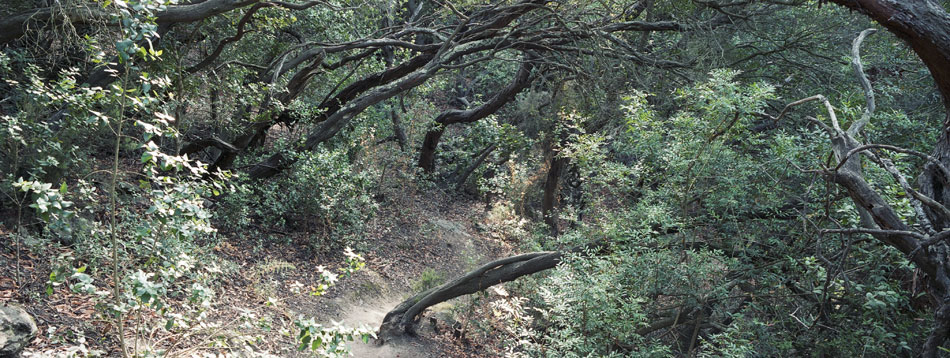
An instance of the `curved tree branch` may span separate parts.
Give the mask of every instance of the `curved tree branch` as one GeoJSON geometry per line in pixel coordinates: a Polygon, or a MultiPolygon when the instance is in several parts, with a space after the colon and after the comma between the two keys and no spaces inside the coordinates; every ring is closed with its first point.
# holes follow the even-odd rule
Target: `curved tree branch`
{"type": "Polygon", "coordinates": [[[876,108],[874,92],[869,80],[864,72],[862,63],[860,57],[860,47],[864,40],[867,36],[876,32],[876,29],[867,29],[862,31],[859,35],[853,42],[851,53],[851,64],[857,78],[864,92],[866,100],[866,107],[860,119],[852,124],[847,131],[847,135],[856,136],[870,120],[870,118],[876,108]]]}
{"type": "MultiPolygon", "coordinates": [[[[51,7],[40,8],[7,17],[0,20],[0,45],[21,37],[33,24],[42,24],[51,21],[67,21],[74,24],[81,24],[112,20],[111,14],[100,9],[98,5],[81,5],[63,9],[51,7]]],[[[191,22],[197,21],[256,3],[260,0],[207,0],[193,4],[169,6],[164,10],[156,13],[156,22],[160,24],[169,24],[191,22]]]]}
{"type": "Polygon", "coordinates": [[[197,72],[214,62],[220,55],[227,44],[240,40],[248,31],[245,30],[246,25],[249,23],[253,16],[259,9],[276,5],[269,3],[257,3],[247,11],[238,22],[236,34],[220,41],[212,53],[199,63],[186,69],[186,72],[193,73],[197,72]]]}
{"type": "Polygon", "coordinates": [[[606,247],[606,240],[597,240],[563,251],[538,252],[518,255],[495,260],[450,281],[415,295],[399,304],[385,316],[379,330],[377,344],[382,344],[406,334],[413,334],[417,318],[426,308],[451,299],[480,291],[492,286],[556,267],[566,253],[599,252],[606,247]]]}
{"type": "Polygon", "coordinates": [[[472,123],[496,112],[506,104],[514,99],[517,94],[529,86],[532,81],[533,59],[537,56],[530,54],[526,54],[522,61],[518,71],[510,83],[494,95],[485,103],[477,107],[465,110],[449,110],[441,113],[435,118],[436,127],[427,132],[424,140],[417,165],[428,172],[434,171],[435,166],[435,155],[442,135],[447,125],[458,123],[472,123]]]}

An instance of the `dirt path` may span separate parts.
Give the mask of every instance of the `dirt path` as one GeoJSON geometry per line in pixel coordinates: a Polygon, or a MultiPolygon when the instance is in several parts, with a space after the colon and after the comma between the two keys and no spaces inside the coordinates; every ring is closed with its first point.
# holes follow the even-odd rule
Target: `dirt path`
{"type": "MultiPolygon", "coordinates": [[[[202,315],[201,325],[190,330],[168,332],[157,329],[140,346],[169,349],[169,357],[192,357],[214,352],[234,357],[313,357],[310,352],[297,351],[295,319],[313,317],[329,327],[334,320],[350,327],[365,326],[373,330],[378,329],[385,314],[412,294],[468,271],[492,259],[510,254],[511,248],[495,232],[481,232],[475,228],[493,228],[483,204],[434,189],[416,189],[409,185],[391,188],[376,215],[355,248],[366,260],[366,267],[350,277],[343,278],[323,296],[311,296],[306,292],[324,281],[316,267],[323,266],[335,271],[344,260],[340,251],[322,252],[311,248],[313,234],[307,231],[279,232],[280,240],[251,238],[242,232],[224,233],[229,237],[210,250],[223,272],[218,278],[223,283],[213,302],[202,315]]],[[[99,349],[118,356],[117,342],[111,340],[109,320],[95,319],[93,296],[77,294],[61,286],[55,294],[13,298],[18,292],[5,277],[12,277],[12,265],[0,265],[0,301],[16,299],[28,303],[43,332],[65,332],[85,338],[89,349],[99,349]]],[[[350,345],[354,356],[360,358],[418,357],[450,358],[484,356],[474,352],[446,330],[439,334],[430,329],[430,317],[450,321],[453,304],[444,304],[423,319],[420,337],[380,347],[358,343],[350,345]]],[[[47,278],[52,269],[49,258],[63,252],[47,252],[42,255],[30,254],[24,257],[22,274],[29,286],[24,292],[44,292],[47,278]]],[[[67,333],[40,334],[29,350],[35,356],[46,357],[87,346],[63,339],[67,333]]],[[[12,262],[13,251],[0,247],[0,262],[12,262]]],[[[166,322],[129,322],[140,327],[161,327],[166,322]]]]}
{"type": "MultiPolygon", "coordinates": [[[[437,356],[438,352],[434,351],[431,347],[426,347],[421,341],[410,341],[378,346],[374,342],[366,343],[360,341],[349,345],[354,357],[404,358],[411,357],[424,357],[437,356]]],[[[363,325],[370,327],[379,327],[385,315],[390,310],[402,301],[396,297],[386,298],[381,298],[359,305],[354,305],[343,308],[344,313],[342,320],[348,325],[356,326],[363,325]]]]}
{"type": "MultiPolygon", "coordinates": [[[[424,208],[423,215],[415,216],[415,220],[398,227],[402,230],[378,237],[379,246],[368,255],[366,268],[353,277],[354,281],[343,285],[339,295],[331,301],[338,308],[331,318],[348,326],[365,326],[376,330],[388,312],[418,289],[420,276],[425,272],[440,279],[436,284],[467,271],[505,252],[502,244],[474,234],[472,228],[480,214],[462,206],[454,206],[450,208],[424,208]]],[[[433,337],[422,336],[418,338],[379,346],[359,342],[349,345],[354,357],[363,358],[450,357],[433,337]]],[[[389,231],[391,227],[380,228],[389,231]]],[[[331,323],[329,318],[324,322],[331,323]]]]}

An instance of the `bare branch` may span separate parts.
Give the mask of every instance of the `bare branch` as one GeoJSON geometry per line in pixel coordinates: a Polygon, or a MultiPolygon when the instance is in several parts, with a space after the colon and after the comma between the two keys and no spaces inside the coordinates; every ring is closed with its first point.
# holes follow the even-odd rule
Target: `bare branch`
{"type": "Polygon", "coordinates": [[[855,148],[848,152],[835,169],[836,170],[840,168],[846,160],[855,154],[870,149],[883,149],[905,154],[913,155],[921,158],[936,166],[941,172],[944,175],[948,178],[950,178],[950,172],[937,158],[918,151],[903,148],[891,145],[881,144],[868,144],[855,148]]]}
{"type": "Polygon", "coordinates": [[[911,231],[899,230],[869,229],[867,228],[847,228],[845,229],[824,229],[819,232],[824,233],[851,234],[860,234],[885,235],[891,235],[909,237],[919,239],[923,239],[926,237],[922,234],[911,231]]]}
{"type": "Polygon", "coordinates": [[[861,32],[853,42],[851,53],[851,64],[857,78],[864,92],[867,104],[865,110],[860,119],[852,124],[846,132],[851,136],[856,136],[869,121],[876,107],[873,89],[863,69],[860,57],[860,47],[862,43],[867,36],[876,32],[877,30],[869,28],[861,32]]]}
{"type": "Polygon", "coordinates": [[[795,101],[790,103],[786,105],[777,117],[772,117],[773,122],[777,122],[787,113],[794,107],[805,103],[813,101],[818,100],[822,101],[826,108],[828,112],[833,124],[836,131],[840,131],[841,130],[836,117],[833,107],[830,103],[824,96],[819,94],[795,101]]]}
{"type": "Polygon", "coordinates": [[[919,194],[915,196],[916,191],[912,188],[905,178],[891,161],[887,158],[880,158],[870,151],[867,153],[871,160],[880,164],[901,186],[904,191],[906,196],[911,200],[911,204],[920,224],[928,234],[935,234],[933,226],[923,209],[921,202],[917,197],[922,195],[919,194]]]}
{"type": "Polygon", "coordinates": [[[240,40],[247,33],[253,31],[246,31],[245,29],[246,25],[250,22],[254,14],[263,7],[274,6],[273,4],[263,3],[258,3],[251,7],[242,17],[239,21],[237,27],[237,33],[220,41],[212,53],[199,63],[186,69],[186,72],[195,73],[206,67],[215,61],[220,55],[227,44],[240,40]]]}

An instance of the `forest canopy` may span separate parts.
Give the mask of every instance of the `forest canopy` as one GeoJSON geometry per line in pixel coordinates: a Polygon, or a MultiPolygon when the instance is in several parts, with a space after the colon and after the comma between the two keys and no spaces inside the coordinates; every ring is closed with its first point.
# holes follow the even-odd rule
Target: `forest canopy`
{"type": "Polygon", "coordinates": [[[193,357],[216,356],[385,356],[354,341],[416,350],[399,354],[456,357],[568,357],[949,356],[950,340],[950,2],[935,0],[297,0],[5,0],[0,18],[0,298],[27,314],[25,335],[10,334],[0,355],[49,356],[193,357]],[[336,322],[359,305],[384,310],[374,322],[336,322]]]}

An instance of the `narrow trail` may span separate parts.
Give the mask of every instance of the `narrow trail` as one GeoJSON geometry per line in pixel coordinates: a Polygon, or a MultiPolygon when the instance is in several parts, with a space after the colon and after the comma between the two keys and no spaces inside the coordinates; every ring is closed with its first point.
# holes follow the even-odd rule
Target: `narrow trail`
{"type": "MultiPolygon", "coordinates": [[[[465,206],[438,207],[430,203],[417,202],[420,212],[394,232],[388,227],[379,228],[389,233],[378,238],[379,246],[367,254],[367,266],[353,277],[354,281],[340,287],[341,293],[330,303],[337,308],[332,318],[326,318],[325,323],[330,324],[331,319],[352,327],[363,325],[374,330],[378,328],[386,314],[405,299],[415,293],[422,271],[438,275],[443,281],[462,273],[507,251],[504,244],[483,236],[472,233],[475,221],[480,219],[479,211],[465,206]]],[[[363,358],[449,357],[441,349],[439,342],[423,336],[380,346],[371,343],[355,342],[348,345],[354,357],[363,358]]],[[[392,220],[384,220],[385,224],[392,224],[392,220]]]]}

